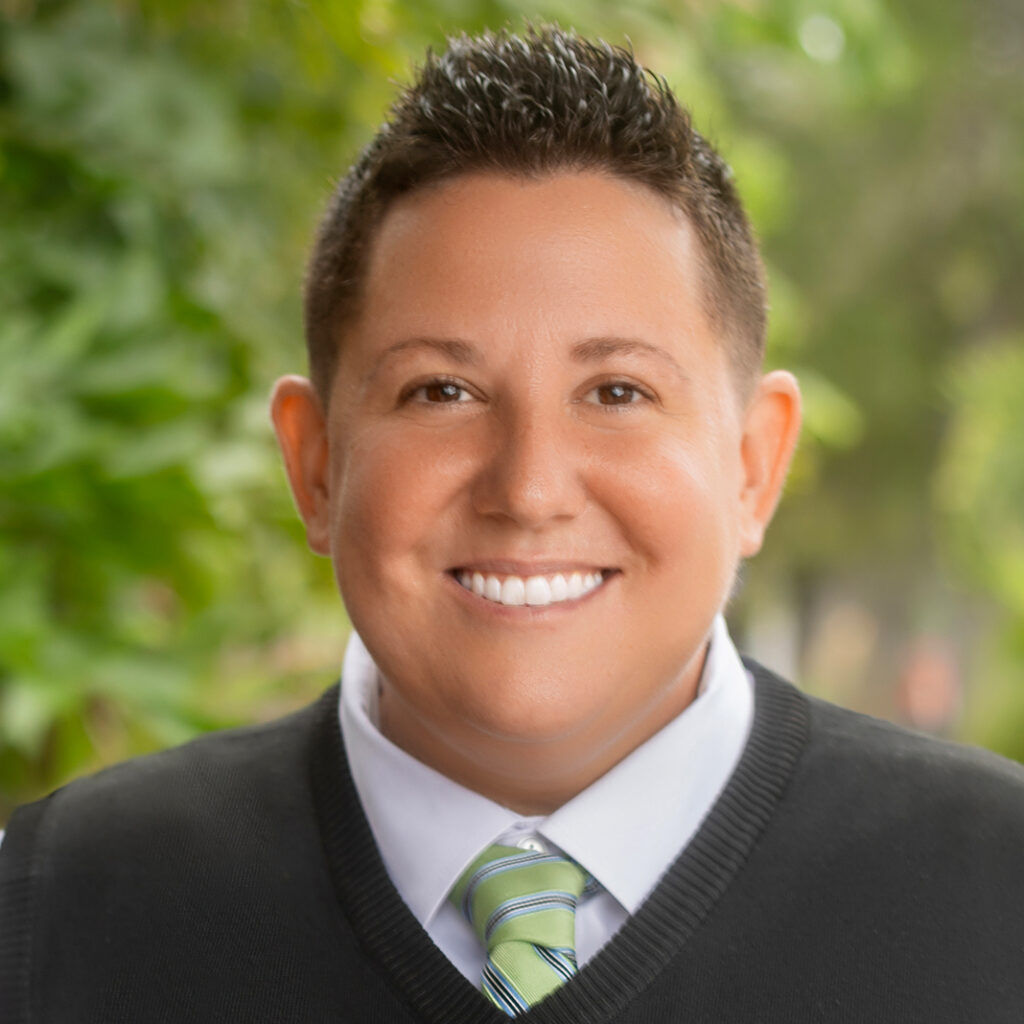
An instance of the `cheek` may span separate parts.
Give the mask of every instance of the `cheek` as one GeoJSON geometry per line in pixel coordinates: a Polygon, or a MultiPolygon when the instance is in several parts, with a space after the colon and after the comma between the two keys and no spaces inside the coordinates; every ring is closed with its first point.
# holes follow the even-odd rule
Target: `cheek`
{"type": "Polygon", "coordinates": [[[734,545],[728,540],[737,527],[738,491],[734,486],[731,461],[723,447],[695,444],[691,438],[667,436],[662,433],[639,437],[619,446],[613,458],[604,458],[599,476],[605,506],[617,509],[616,517],[628,535],[633,548],[642,552],[649,564],[672,563],[684,553],[697,560],[727,558],[734,545]]]}
{"type": "Polygon", "coordinates": [[[333,518],[331,535],[339,571],[350,577],[356,569],[375,578],[377,584],[388,571],[388,566],[421,556],[438,529],[439,524],[456,502],[462,477],[454,460],[444,458],[437,445],[420,438],[412,431],[370,431],[354,439],[332,467],[333,518]]]}

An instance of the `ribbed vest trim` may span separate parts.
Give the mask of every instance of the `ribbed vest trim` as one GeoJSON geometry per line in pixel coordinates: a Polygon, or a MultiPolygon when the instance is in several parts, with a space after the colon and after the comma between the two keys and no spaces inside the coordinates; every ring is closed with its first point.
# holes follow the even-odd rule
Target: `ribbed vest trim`
{"type": "MultiPolygon", "coordinates": [[[[518,1019],[539,1024],[602,1024],[615,1018],[661,973],[697,930],[747,860],[783,796],[808,738],[809,708],[804,695],[752,661],[747,663],[755,679],[755,713],[751,733],[737,768],[693,839],[636,913],[611,940],[572,980],[518,1019]]],[[[489,1003],[440,952],[401,899],[389,879],[362,810],[347,766],[336,709],[337,688],[324,695],[311,767],[313,791],[325,850],[339,903],[367,953],[383,965],[404,1001],[423,1019],[434,1024],[498,1024],[509,1019],[489,1003]]]]}

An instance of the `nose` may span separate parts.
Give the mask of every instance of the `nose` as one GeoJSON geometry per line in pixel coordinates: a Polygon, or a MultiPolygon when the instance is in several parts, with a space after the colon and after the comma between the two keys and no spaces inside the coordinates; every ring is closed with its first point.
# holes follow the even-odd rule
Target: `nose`
{"type": "Polygon", "coordinates": [[[474,491],[474,506],[480,514],[511,521],[522,527],[537,529],[554,522],[568,520],[580,514],[586,503],[586,493],[582,477],[583,453],[568,418],[563,411],[547,415],[535,409],[523,409],[492,422],[493,439],[488,454],[475,480],[474,491]]]}

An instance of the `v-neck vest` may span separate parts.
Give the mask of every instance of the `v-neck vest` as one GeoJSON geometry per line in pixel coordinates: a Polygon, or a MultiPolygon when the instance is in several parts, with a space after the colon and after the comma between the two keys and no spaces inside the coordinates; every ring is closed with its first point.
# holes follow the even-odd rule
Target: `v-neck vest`
{"type": "MultiPolygon", "coordinates": [[[[12,1024],[147,1024],[172,1021],[493,1024],[506,1020],[435,947],[389,881],[348,773],[332,689],[305,711],[268,725],[211,735],[175,750],[119,765],[15,812],[0,857],[0,1013],[12,1024]]],[[[939,743],[810,699],[753,663],[756,684],[755,722],[740,764],[700,829],[636,914],[574,978],[520,1019],[546,1024],[844,1021],[1019,1021],[1024,999],[1024,885],[1020,868],[1024,837],[1024,769],[981,752],[939,743]]]]}

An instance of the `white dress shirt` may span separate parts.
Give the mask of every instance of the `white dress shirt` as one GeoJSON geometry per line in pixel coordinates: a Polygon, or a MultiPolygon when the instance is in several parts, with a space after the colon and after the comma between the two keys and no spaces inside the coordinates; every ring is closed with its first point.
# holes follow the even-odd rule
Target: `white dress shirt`
{"type": "Polygon", "coordinates": [[[753,720],[753,685],[719,616],[715,621],[698,695],[689,707],[590,786],[548,816],[524,817],[447,778],[391,743],[378,728],[379,671],[359,637],[353,633],[345,654],[340,709],[341,728],[355,786],[391,881],[412,912],[437,945],[469,980],[478,982],[485,955],[468,923],[446,899],[461,874],[482,850],[493,843],[564,851],[597,879],[603,890],[581,904],[577,913],[577,956],[581,965],[594,955],[637,909],[695,833],[737,765],[753,720]]]}

